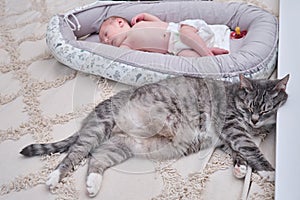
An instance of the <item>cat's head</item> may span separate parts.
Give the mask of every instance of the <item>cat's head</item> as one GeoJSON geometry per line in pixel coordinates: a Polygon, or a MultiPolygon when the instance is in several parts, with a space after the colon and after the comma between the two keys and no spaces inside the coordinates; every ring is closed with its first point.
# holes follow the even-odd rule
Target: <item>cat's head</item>
{"type": "Polygon", "coordinates": [[[279,107],[285,103],[288,96],[286,92],[286,86],[289,79],[289,75],[286,75],[283,79],[271,80],[264,80],[260,79],[258,80],[246,78],[244,75],[240,75],[240,88],[238,94],[240,101],[238,106],[241,110],[245,120],[254,128],[258,128],[265,125],[272,124],[276,122],[276,113],[279,107]]]}

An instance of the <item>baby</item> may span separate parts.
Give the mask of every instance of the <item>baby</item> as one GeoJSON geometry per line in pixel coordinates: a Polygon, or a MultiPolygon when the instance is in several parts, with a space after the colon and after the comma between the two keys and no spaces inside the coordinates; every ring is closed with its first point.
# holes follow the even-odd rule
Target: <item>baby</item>
{"type": "MultiPolygon", "coordinates": [[[[179,23],[169,23],[162,21],[157,17],[147,13],[141,13],[131,19],[131,24],[126,20],[121,17],[114,16],[107,19],[103,22],[99,30],[99,36],[100,42],[118,47],[129,48],[129,49],[161,53],[165,54],[167,53],[181,56],[192,57],[217,55],[230,53],[225,49],[217,47],[214,44],[216,39],[213,30],[202,20],[186,20],[179,23]]],[[[228,30],[228,34],[230,32],[229,28],[225,26],[228,30]]]]}

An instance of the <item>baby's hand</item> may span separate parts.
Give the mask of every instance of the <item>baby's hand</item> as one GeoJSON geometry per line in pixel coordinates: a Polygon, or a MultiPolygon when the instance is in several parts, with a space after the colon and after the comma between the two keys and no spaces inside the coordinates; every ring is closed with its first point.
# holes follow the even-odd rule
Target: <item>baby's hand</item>
{"type": "Polygon", "coordinates": [[[142,14],[139,14],[132,18],[131,23],[132,26],[139,22],[144,20],[145,16],[144,13],[140,13],[142,14]]]}

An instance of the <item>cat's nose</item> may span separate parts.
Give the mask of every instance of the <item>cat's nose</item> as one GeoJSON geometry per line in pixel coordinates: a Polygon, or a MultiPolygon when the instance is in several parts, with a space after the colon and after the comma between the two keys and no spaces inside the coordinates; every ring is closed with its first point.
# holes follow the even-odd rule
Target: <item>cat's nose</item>
{"type": "Polygon", "coordinates": [[[259,115],[252,115],[251,118],[252,123],[255,125],[259,120],[259,115]]]}
{"type": "Polygon", "coordinates": [[[253,119],[251,119],[252,123],[255,125],[258,121],[259,120],[253,119]]]}

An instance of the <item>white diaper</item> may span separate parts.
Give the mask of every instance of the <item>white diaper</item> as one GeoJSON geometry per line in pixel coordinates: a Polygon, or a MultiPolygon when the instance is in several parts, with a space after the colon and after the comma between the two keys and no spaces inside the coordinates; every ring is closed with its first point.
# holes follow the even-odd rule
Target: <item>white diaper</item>
{"type": "Polygon", "coordinates": [[[198,30],[198,34],[204,41],[209,48],[213,47],[217,47],[229,50],[229,46],[230,42],[229,40],[230,36],[230,28],[225,25],[208,25],[205,21],[198,19],[194,20],[186,20],[179,23],[176,23],[170,22],[167,29],[170,32],[170,36],[168,48],[168,52],[172,54],[176,55],[181,51],[185,49],[191,49],[190,47],[181,42],[179,32],[181,24],[182,25],[188,25],[193,27],[197,29],[198,30]]]}

